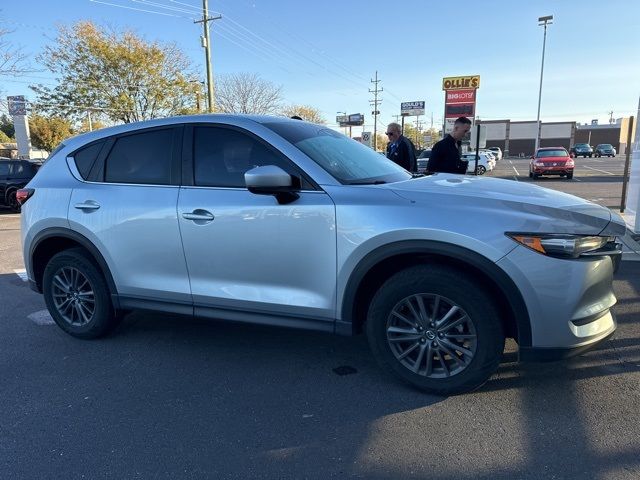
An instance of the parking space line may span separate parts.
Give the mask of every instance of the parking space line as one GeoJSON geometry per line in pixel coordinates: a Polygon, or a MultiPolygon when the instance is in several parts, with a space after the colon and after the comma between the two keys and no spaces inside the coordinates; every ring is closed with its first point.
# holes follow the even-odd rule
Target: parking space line
{"type": "Polygon", "coordinates": [[[28,281],[28,277],[25,269],[15,269],[14,272],[20,277],[23,282],[27,282],[28,281]]]}
{"type": "Polygon", "coordinates": [[[581,168],[584,168],[600,172],[610,175],[615,176],[616,174],[603,170],[591,167],[585,165],[581,165],[581,168]]]}
{"type": "Polygon", "coordinates": [[[31,320],[38,325],[54,325],[55,322],[47,310],[41,310],[28,315],[27,317],[31,320]]]}

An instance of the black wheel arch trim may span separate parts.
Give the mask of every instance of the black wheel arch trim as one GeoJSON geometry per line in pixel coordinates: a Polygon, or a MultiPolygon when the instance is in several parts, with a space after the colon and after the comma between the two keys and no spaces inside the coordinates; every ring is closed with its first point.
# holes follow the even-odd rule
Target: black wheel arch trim
{"type": "Polygon", "coordinates": [[[361,259],[352,272],[345,289],[341,306],[341,330],[344,331],[347,324],[353,325],[353,307],[359,287],[366,275],[374,266],[391,257],[405,254],[428,255],[437,255],[443,257],[448,257],[458,262],[466,263],[484,273],[501,289],[513,312],[518,332],[517,340],[520,347],[530,347],[532,343],[532,338],[529,314],[523,297],[513,281],[497,264],[477,253],[466,248],[442,242],[429,240],[410,240],[396,242],[379,247],[371,252],[361,259]]]}
{"type": "MultiPolygon", "coordinates": [[[[120,308],[117,289],[116,285],[109,268],[103,256],[97,247],[91,241],[81,234],[75,231],[59,227],[50,227],[38,233],[31,244],[29,255],[32,271],[34,263],[34,254],[38,247],[42,242],[52,238],[63,238],[74,241],[87,250],[92,256],[97,263],[107,283],[115,310],[120,308]]],[[[36,283],[37,291],[42,293],[42,287],[41,280],[36,279],[36,283]]]]}

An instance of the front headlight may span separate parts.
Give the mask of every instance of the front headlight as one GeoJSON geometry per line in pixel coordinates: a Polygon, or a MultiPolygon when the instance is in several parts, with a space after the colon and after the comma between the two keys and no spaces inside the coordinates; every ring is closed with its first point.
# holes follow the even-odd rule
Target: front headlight
{"type": "Polygon", "coordinates": [[[515,233],[507,233],[507,236],[518,243],[539,253],[553,257],[568,258],[577,258],[584,254],[598,250],[605,246],[609,242],[615,239],[610,237],[574,235],[544,234],[539,235],[515,233]]]}

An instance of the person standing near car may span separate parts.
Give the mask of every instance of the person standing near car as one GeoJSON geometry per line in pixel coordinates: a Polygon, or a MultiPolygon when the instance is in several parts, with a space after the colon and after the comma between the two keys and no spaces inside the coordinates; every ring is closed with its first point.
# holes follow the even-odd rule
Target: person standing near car
{"type": "Polygon", "coordinates": [[[408,138],[402,135],[401,126],[397,123],[390,123],[387,128],[386,133],[389,140],[386,150],[386,157],[410,172],[417,172],[417,166],[414,145],[408,138]]]}
{"type": "Polygon", "coordinates": [[[465,117],[460,117],[455,121],[453,131],[434,145],[430,157],[427,168],[428,172],[435,173],[439,172],[446,173],[457,173],[464,174],[467,170],[468,162],[461,160],[461,150],[460,152],[461,141],[471,128],[471,121],[465,117]]]}

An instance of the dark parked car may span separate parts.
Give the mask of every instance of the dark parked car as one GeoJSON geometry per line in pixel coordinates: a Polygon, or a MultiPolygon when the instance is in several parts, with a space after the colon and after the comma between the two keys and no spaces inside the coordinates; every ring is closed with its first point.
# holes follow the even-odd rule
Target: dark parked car
{"type": "Polygon", "coordinates": [[[598,144],[595,149],[595,156],[598,157],[607,156],[611,157],[615,157],[616,153],[616,151],[614,147],[610,144],[598,144]]]}
{"type": "Polygon", "coordinates": [[[589,157],[593,157],[593,149],[589,144],[585,143],[577,143],[570,149],[569,154],[574,157],[583,156],[584,158],[589,157]]]}
{"type": "Polygon", "coordinates": [[[427,173],[427,167],[428,163],[431,153],[432,149],[428,149],[421,152],[417,159],[417,172],[423,174],[427,173]]]}
{"type": "Polygon", "coordinates": [[[27,184],[35,175],[40,165],[26,160],[17,160],[0,157],[0,205],[4,205],[9,207],[13,210],[19,212],[20,206],[16,198],[16,192],[27,184]]]}

